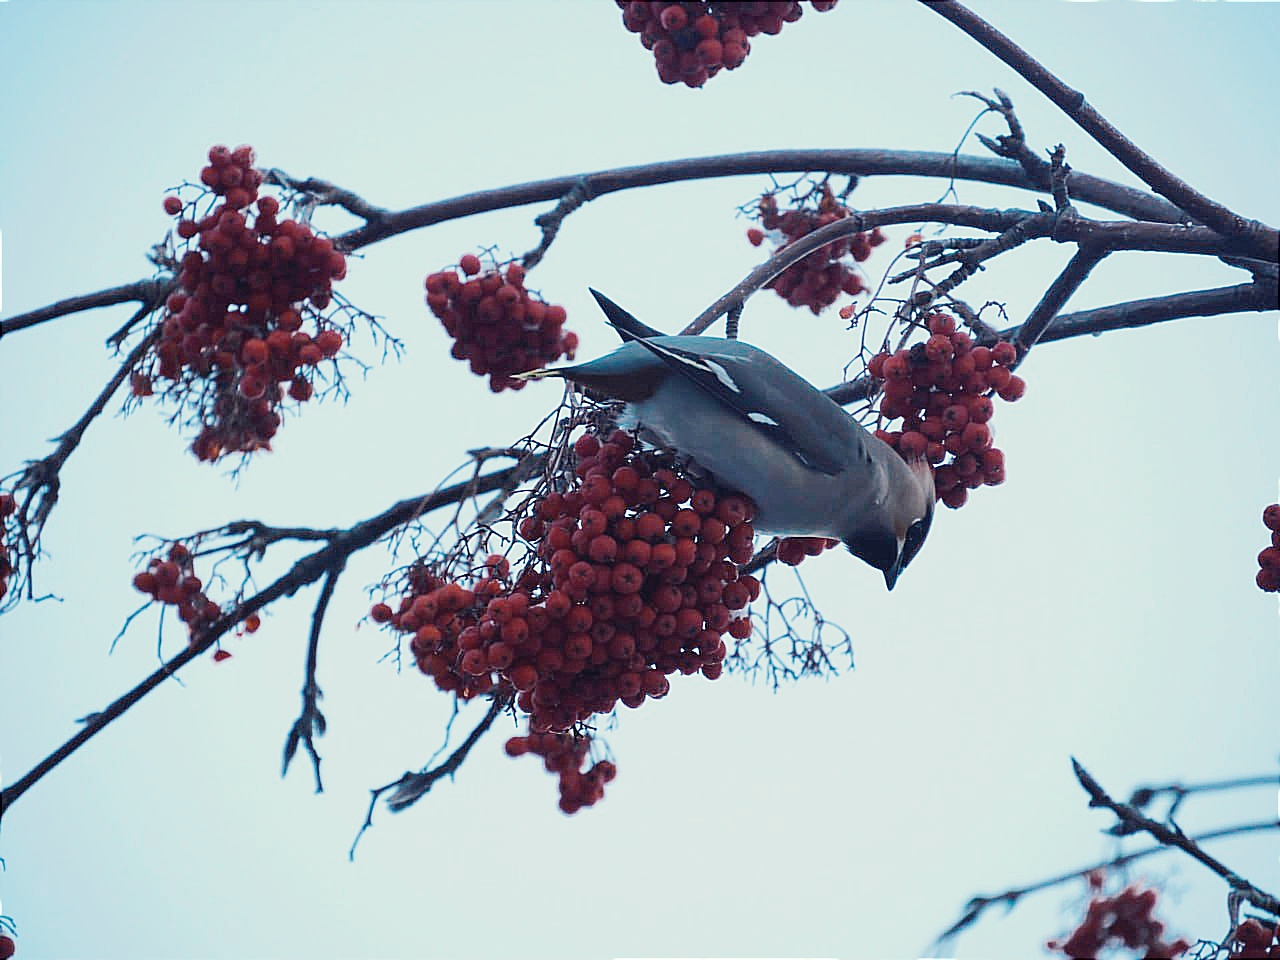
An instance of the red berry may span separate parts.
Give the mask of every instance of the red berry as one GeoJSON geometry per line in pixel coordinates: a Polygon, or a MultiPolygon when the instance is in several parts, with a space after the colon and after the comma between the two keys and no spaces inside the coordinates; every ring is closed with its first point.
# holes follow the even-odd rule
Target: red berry
{"type": "Polygon", "coordinates": [[[1026,386],[1025,380],[1019,376],[1014,375],[1009,378],[1008,384],[997,392],[1001,399],[1007,402],[1012,402],[1018,400],[1025,394],[1026,386]]]}
{"type": "Polygon", "coordinates": [[[1265,508],[1262,516],[1264,525],[1269,529],[1273,531],[1280,531],[1280,504],[1272,504],[1265,508]]]}
{"type": "Polygon", "coordinates": [[[1002,366],[1008,366],[1014,363],[1017,355],[1017,350],[1012,342],[1003,340],[996,343],[991,349],[991,354],[993,362],[1002,366]]]}
{"type": "Polygon", "coordinates": [[[956,326],[954,318],[944,313],[933,313],[928,318],[928,328],[931,334],[938,335],[949,336],[955,332],[956,326]]]}
{"type": "Polygon", "coordinates": [[[688,17],[683,7],[678,4],[672,4],[663,8],[659,16],[659,21],[664,29],[673,33],[682,29],[688,24],[688,17]]]}

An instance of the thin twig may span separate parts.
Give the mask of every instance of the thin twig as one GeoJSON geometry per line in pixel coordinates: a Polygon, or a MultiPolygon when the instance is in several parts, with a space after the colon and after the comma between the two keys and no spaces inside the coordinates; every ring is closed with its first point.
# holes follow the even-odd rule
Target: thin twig
{"type": "Polygon", "coordinates": [[[589,181],[585,178],[581,178],[560,199],[552,210],[535,217],[534,223],[543,231],[540,243],[521,258],[522,265],[527,269],[531,269],[539,263],[556,237],[564,219],[594,197],[589,181]]]}
{"type": "Polygon", "coordinates": [[[388,808],[393,812],[399,812],[414,803],[428,792],[435,783],[446,776],[452,777],[480,738],[489,730],[499,714],[510,704],[510,699],[500,695],[495,695],[482,719],[458,748],[442,763],[435,768],[428,767],[416,772],[408,771],[397,780],[371,791],[371,798],[366,817],[355,838],[349,852],[349,859],[354,860],[355,849],[365,831],[373,826],[373,814],[378,800],[383,793],[392,790],[397,791],[387,801],[388,808]]]}
{"type": "Polygon", "coordinates": [[[995,101],[975,91],[964,91],[962,95],[975,98],[984,103],[989,111],[1002,114],[1009,129],[1009,134],[997,137],[994,141],[980,134],[975,135],[981,143],[998,156],[1014,160],[1021,165],[1029,180],[1047,193],[1051,187],[1048,164],[1027,146],[1024,128],[1016,115],[1012,99],[999,88],[994,88],[995,101]]]}
{"type": "Polygon", "coordinates": [[[282,766],[282,776],[286,775],[290,763],[300,742],[304,745],[311,759],[316,785],[316,793],[323,793],[323,788],[320,769],[320,758],[314,744],[314,738],[325,734],[327,723],[318,706],[318,701],[324,697],[317,681],[318,647],[324,616],[345,563],[339,563],[327,572],[312,616],[306,665],[305,683],[302,692],[303,706],[287,737],[282,766]]]}

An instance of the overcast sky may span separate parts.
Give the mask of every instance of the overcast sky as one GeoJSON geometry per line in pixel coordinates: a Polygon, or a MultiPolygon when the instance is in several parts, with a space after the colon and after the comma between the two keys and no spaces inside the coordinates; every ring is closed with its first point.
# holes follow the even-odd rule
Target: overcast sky
{"type": "MultiPolygon", "coordinates": [[[[369,587],[394,563],[380,548],[352,560],[331,606],[320,652],[326,792],[316,797],[304,762],[279,779],[280,748],[298,709],[312,590],[273,606],[256,636],[230,641],[231,661],[196,661],[20,799],[0,831],[0,911],[18,922],[20,958],[309,957],[918,956],[971,898],[1083,866],[1119,850],[1070,773],[1074,755],[1118,797],[1142,783],[1207,780],[1276,770],[1278,604],[1252,584],[1280,469],[1276,313],[1197,319],[1042,347],[1023,366],[1029,392],[994,417],[1009,481],[938,517],[928,544],[891,595],[878,573],[839,551],[804,564],[807,586],[823,614],[852,634],[857,670],[772,691],[738,677],[677,679],[668,698],[625,713],[607,738],[620,770],[602,803],[571,818],[557,811],[555,778],[500,749],[514,729],[504,718],[457,775],[401,816],[379,811],[352,864],[346,857],[373,788],[423,765],[440,744],[450,705],[425,677],[381,660],[389,639],[365,621],[369,587]]],[[[527,180],[681,157],[798,146],[954,150],[977,109],[958,90],[1008,90],[1037,151],[1063,143],[1076,170],[1139,184],[1003,64],[917,2],[850,0],[755,41],[745,65],[697,90],[660,85],[649,56],[609,2],[0,2],[0,200],[4,315],[151,275],[145,254],[165,233],[164,191],[197,173],[211,143],[252,143],[261,164],[328,179],[392,209],[527,180]]],[[[423,276],[485,246],[516,254],[536,245],[538,206],[441,225],[368,247],[340,288],[406,342],[405,359],[384,367],[367,339],[353,347],[373,368],[345,404],[312,405],[238,481],[192,458],[157,406],[96,422],[66,468],[37,580],[48,599],[0,618],[0,775],[10,784],[157,664],[157,616],[148,611],[107,651],[140,596],[130,589],[137,534],[176,537],[247,515],[278,525],[346,526],[433,486],[475,447],[513,442],[560,400],[554,384],[496,396],[449,356],[445,334],[420,301],[423,276]]],[[[1245,215],[1280,223],[1274,60],[1280,4],[1208,2],[1009,3],[974,4],[1154,156],[1204,192],[1245,215]]],[[[586,291],[595,285],[652,325],[674,331],[759,262],[736,209],[769,185],[757,176],[610,194],[573,215],[529,284],[566,307],[588,357],[614,345],[586,291]]],[[[116,368],[102,340],[130,315],[122,306],[57,320],[0,343],[0,476],[49,450],[116,368]]],[[[818,319],[764,293],[747,305],[742,332],[821,386],[837,382],[858,341],[832,312],[818,319]]],[[[1068,309],[1241,282],[1246,275],[1209,258],[1121,254],[1106,260],[1068,309]]],[[[1031,957],[1081,911],[1079,886],[1035,895],[1009,914],[991,913],[954,945],[958,957],[1031,957]]],[[[1189,939],[1226,934],[1226,887],[1191,860],[1167,854],[1138,864],[1133,875],[1166,886],[1159,914],[1189,939]]],[[[1044,241],[998,261],[964,288],[969,303],[1002,302],[1012,322],[1023,319],[1072,251],[1044,241]]],[[[1191,832],[1276,816],[1274,788],[1189,801],[1178,821],[1191,832]]],[[[1276,893],[1280,845],[1274,833],[1218,842],[1214,854],[1276,893]]],[[[851,199],[862,208],[937,200],[945,183],[867,178],[851,199]]],[[[963,203],[1034,209],[1033,194],[958,183],[963,203]]],[[[876,279],[911,228],[899,227],[866,269],[876,279]]],[[[161,651],[177,654],[185,637],[170,617],[161,651]]],[[[317,223],[339,233],[352,219],[324,211],[317,223]]],[[[264,565],[263,584],[291,558],[284,550],[264,565]]]]}

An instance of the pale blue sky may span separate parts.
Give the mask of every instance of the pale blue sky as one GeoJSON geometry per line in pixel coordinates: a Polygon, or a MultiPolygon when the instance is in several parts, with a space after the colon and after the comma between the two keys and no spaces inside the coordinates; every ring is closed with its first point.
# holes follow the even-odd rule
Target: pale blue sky
{"type": "MultiPolygon", "coordinates": [[[[353,865],[345,857],[372,788],[422,764],[437,746],[449,706],[425,678],[378,663],[387,639],[360,621],[388,556],[371,550],[351,563],[330,612],[321,652],[326,793],[315,797],[305,764],[279,780],[280,747],[298,709],[311,591],[278,605],[227,663],[195,662],[20,800],[0,831],[0,911],[18,920],[20,958],[303,957],[917,956],[974,893],[1002,891],[1113,853],[1069,768],[1073,754],[1118,795],[1143,782],[1210,779],[1275,769],[1278,606],[1251,583],[1280,469],[1276,313],[1198,320],[1043,347],[1025,365],[1028,395],[994,420],[1010,480],[937,519],[929,544],[891,595],[875,572],[837,552],[805,564],[808,586],[825,615],[853,633],[858,671],[773,692],[734,677],[676,682],[669,698],[624,715],[609,740],[621,771],[602,804],[570,819],[557,812],[554,778],[500,751],[507,727],[480,746],[459,775],[402,816],[380,812],[353,865]]],[[[210,143],[253,143],[262,163],[332,180],[392,208],[542,177],[679,157],[798,146],[952,150],[975,111],[956,91],[1000,87],[1012,94],[1036,150],[1063,142],[1077,170],[1137,182],[1002,64],[914,1],[851,0],[759,40],[745,66],[695,91],[659,85],[650,59],[609,2],[227,3],[15,1],[0,3],[0,223],[4,247],[4,315],[149,275],[145,253],[164,233],[163,191],[196,173],[210,143]]],[[[443,225],[376,245],[351,266],[343,291],[407,342],[407,357],[355,384],[350,403],[307,409],[238,483],[191,458],[154,408],[96,424],[65,471],[39,584],[63,600],[21,607],[0,619],[0,774],[10,783],[156,664],[155,620],[144,615],[108,657],[108,644],[138,599],[128,587],[136,534],[176,536],[246,515],[279,524],[346,525],[433,485],[473,447],[514,441],[560,397],[553,385],[495,397],[458,362],[421,301],[422,276],[483,245],[520,253],[537,242],[533,207],[443,225]]],[[[1280,219],[1273,169],[1280,142],[1273,73],[1280,5],[1261,3],[1015,3],[974,4],[1151,153],[1216,200],[1275,225],[1280,219]]],[[[733,211],[767,184],[750,177],[609,195],[572,217],[530,283],[566,307],[588,357],[613,346],[585,291],[596,285],[653,325],[675,329],[743,276],[758,259],[733,211]]],[[[114,369],[101,341],[129,315],[125,307],[72,317],[10,337],[0,347],[0,476],[47,451],[114,369]]],[[[789,310],[771,294],[748,305],[743,333],[822,385],[836,382],[855,342],[838,321],[789,310]]],[[[1242,281],[1243,275],[1207,258],[1121,254],[1104,263],[1069,308],[1242,281]]],[[[959,957],[1025,957],[1069,925],[1075,889],[1031,898],[1008,918],[991,915],[957,942],[959,957]]],[[[1163,914],[1179,934],[1222,937],[1226,888],[1190,861],[1165,854],[1136,872],[1168,884],[1163,914]]],[[[999,262],[965,288],[970,303],[999,298],[1021,320],[1071,251],[1041,244],[999,262]]],[[[1275,815],[1274,790],[1188,805],[1181,825],[1195,831],[1275,815]]],[[[1275,893],[1280,842],[1272,835],[1217,843],[1215,854],[1275,893]]],[[[862,207],[937,199],[942,184],[868,179],[854,196],[862,207]]],[[[1034,196],[962,184],[965,203],[1030,207],[1034,196]]]]}

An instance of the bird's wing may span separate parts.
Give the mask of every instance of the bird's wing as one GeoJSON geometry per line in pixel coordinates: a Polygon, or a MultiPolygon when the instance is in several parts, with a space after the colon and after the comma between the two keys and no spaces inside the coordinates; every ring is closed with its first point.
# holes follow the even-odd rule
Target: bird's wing
{"type": "Polygon", "coordinates": [[[638,344],[663,361],[670,370],[688,380],[810,468],[830,476],[841,473],[861,462],[870,466],[869,436],[840,406],[793,371],[763,351],[742,342],[703,337],[663,337],[636,340],[638,344]]]}
{"type": "MultiPolygon", "coordinates": [[[[740,341],[703,337],[670,337],[647,325],[596,290],[588,288],[623,342],[637,343],[677,374],[682,375],[811,468],[832,476],[859,462],[871,466],[870,437],[841,407],[793,371],[768,354],[740,341]],[[798,408],[805,412],[804,416],[783,417],[786,411],[798,408]]],[[[652,381],[646,382],[640,391],[631,383],[629,392],[652,390],[652,381]]]]}

